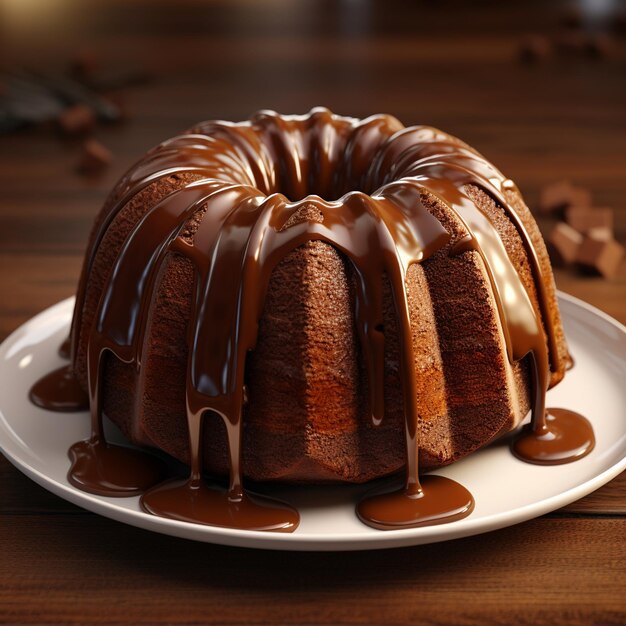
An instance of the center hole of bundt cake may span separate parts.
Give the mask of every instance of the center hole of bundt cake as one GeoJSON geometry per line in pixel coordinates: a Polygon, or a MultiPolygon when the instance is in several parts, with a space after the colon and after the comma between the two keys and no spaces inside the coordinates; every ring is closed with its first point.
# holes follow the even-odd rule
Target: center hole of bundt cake
{"type": "Polygon", "coordinates": [[[366,188],[361,179],[351,175],[349,164],[342,163],[333,169],[319,159],[311,159],[299,158],[297,165],[281,162],[276,164],[275,179],[275,186],[268,190],[269,193],[281,193],[291,202],[298,202],[309,196],[317,196],[328,202],[336,201],[349,192],[360,192],[368,194],[374,189],[366,188]]]}
{"type": "Polygon", "coordinates": [[[372,158],[365,158],[348,145],[348,136],[326,141],[323,136],[305,139],[299,134],[292,136],[286,132],[272,144],[265,138],[267,155],[272,157],[257,161],[252,168],[256,185],[260,191],[268,195],[279,192],[291,202],[298,202],[309,196],[317,196],[328,202],[334,202],[351,192],[360,192],[369,195],[379,188],[386,174],[377,170],[375,174],[371,171],[376,151],[374,149],[372,158]]]}

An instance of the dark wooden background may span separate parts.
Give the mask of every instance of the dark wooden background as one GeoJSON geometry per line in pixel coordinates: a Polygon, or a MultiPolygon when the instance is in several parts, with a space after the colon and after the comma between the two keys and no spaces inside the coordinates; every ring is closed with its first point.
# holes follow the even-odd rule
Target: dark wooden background
{"type": "MultiPolygon", "coordinates": [[[[261,107],[286,113],[303,112],[318,104],[355,117],[388,111],[407,124],[424,123],[444,128],[478,148],[518,183],[532,207],[543,184],[565,177],[592,190],[597,205],[615,208],[617,237],[626,240],[626,38],[615,32],[609,58],[598,61],[572,51],[531,66],[516,61],[519,42],[531,31],[556,36],[562,31],[565,3],[300,1],[174,2],[105,2],[0,0],[0,55],[2,67],[61,71],[79,50],[93,50],[107,72],[135,65],[149,70],[153,80],[124,92],[132,116],[125,124],[98,127],[94,135],[116,155],[112,166],[99,177],[79,177],[74,170],[81,140],[60,137],[50,127],[31,129],[0,139],[0,340],[41,309],[74,293],[89,225],[113,183],[148,147],[204,118],[242,119],[261,107]]],[[[218,623],[251,624],[289,623],[622,624],[626,622],[626,480],[624,475],[583,500],[542,518],[486,535],[435,545],[375,553],[309,554],[252,551],[194,543],[144,532],[88,513],[45,492],[0,458],[0,623],[218,623]]],[[[557,271],[558,286],[626,322],[626,265],[611,282],[557,271]]],[[[602,15],[587,14],[589,28],[603,29],[602,15]]]]}

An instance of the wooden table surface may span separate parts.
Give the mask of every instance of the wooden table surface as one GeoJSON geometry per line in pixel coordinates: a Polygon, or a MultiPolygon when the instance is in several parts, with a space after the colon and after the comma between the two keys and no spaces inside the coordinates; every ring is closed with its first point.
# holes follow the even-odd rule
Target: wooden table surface
{"type": "MultiPolygon", "coordinates": [[[[593,60],[571,51],[532,66],[516,61],[518,42],[529,32],[557,34],[564,4],[533,3],[391,2],[199,2],[79,2],[68,0],[40,3],[1,0],[0,49],[5,67],[28,66],[50,71],[62,68],[79,49],[94,49],[107,71],[138,64],[153,73],[153,81],[125,92],[133,116],[123,125],[99,127],[94,134],[116,155],[112,166],[99,178],[78,177],[74,171],[80,141],[57,136],[50,128],[31,129],[0,140],[0,340],[42,309],[74,293],[90,223],[112,184],[148,147],[203,118],[243,119],[259,108],[301,113],[318,104],[355,117],[388,111],[407,124],[424,123],[444,128],[472,143],[518,183],[532,207],[543,184],[565,177],[592,190],[597,205],[615,208],[617,238],[626,240],[626,39],[617,33],[608,60],[593,60]]],[[[279,623],[502,624],[626,624],[626,474],[579,502],[532,521],[488,534],[434,545],[369,553],[278,553],[199,544],[146,532],[83,511],[37,487],[0,456],[0,623],[54,623],[190,623],[269,624],[279,623]]],[[[612,281],[581,277],[567,270],[557,272],[558,286],[626,322],[626,264],[612,281]]]]}

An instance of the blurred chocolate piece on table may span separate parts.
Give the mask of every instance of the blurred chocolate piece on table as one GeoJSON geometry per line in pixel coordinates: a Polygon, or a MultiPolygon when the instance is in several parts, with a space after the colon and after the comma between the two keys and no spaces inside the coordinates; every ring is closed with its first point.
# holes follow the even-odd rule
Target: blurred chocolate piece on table
{"type": "Polygon", "coordinates": [[[570,181],[563,180],[545,185],[541,190],[538,205],[539,212],[544,214],[555,213],[561,213],[570,207],[591,207],[591,193],[587,190],[583,188],[574,186],[570,181]]]}
{"type": "Polygon", "coordinates": [[[65,105],[82,104],[88,106],[94,111],[100,121],[107,122],[116,122],[119,118],[119,113],[115,106],[99,94],[88,87],[68,77],[57,75],[44,75],[38,74],[33,76],[33,79],[37,79],[61,100],[65,105]]]}
{"type": "Polygon", "coordinates": [[[557,266],[566,266],[572,264],[577,259],[579,248],[583,240],[583,235],[567,224],[563,222],[559,222],[554,227],[546,241],[548,250],[552,263],[557,266]]]}
{"type": "Polygon", "coordinates": [[[613,233],[612,229],[607,227],[600,226],[590,228],[587,232],[587,236],[595,240],[600,241],[607,241],[613,238],[613,233]]]}
{"type": "MultiPolygon", "coordinates": [[[[121,114],[116,105],[95,91],[69,78],[59,76],[37,73],[18,69],[0,75],[0,82],[5,86],[5,92],[0,95],[0,133],[9,133],[26,126],[41,125],[57,120],[63,129],[64,122],[59,122],[59,117],[67,110],[79,105],[91,109],[99,121],[112,122],[121,120],[121,114]]],[[[72,132],[73,124],[78,122],[79,115],[72,112],[68,121],[68,133],[72,132]]],[[[83,125],[87,117],[83,107],[81,115],[83,125]]]]}
{"type": "Polygon", "coordinates": [[[79,103],[66,108],[59,115],[57,119],[58,125],[61,131],[67,135],[72,135],[83,134],[91,130],[95,127],[97,120],[95,112],[85,104],[79,103]]]}
{"type": "Polygon", "coordinates": [[[585,235],[590,229],[598,227],[603,227],[612,232],[613,226],[613,210],[609,208],[597,208],[586,206],[575,205],[568,207],[565,211],[565,220],[572,228],[585,235]]]}
{"type": "Polygon", "coordinates": [[[613,209],[606,207],[593,207],[591,192],[584,188],[575,186],[569,181],[558,181],[544,186],[541,191],[537,209],[541,214],[558,216],[560,220],[552,229],[546,239],[546,244],[552,263],[556,266],[571,266],[585,273],[611,278],[617,273],[620,262],[624,254],[624,249],[619,242],[615,240],[613,232],[614,218],[613,209]]]}
{"type": "Polygon", "coordinates": [[[83,144],[79,161],[77,165],[77,172],[88,175],[93,175],[99,173],[108,167],[112,160],[112,153],[103,145],[98,141],[94,139],[89,139],[83,144]]]}
{"type": "Polygon", "coordinates": [[[624,248],[615,240],[612,237],[608,239],[597,238],[587,235],[583,239],[578,250],[576,261],[581,270],[587,273],[598,274],[606,278],[612,278],[617,272],[624,253],[624,248]]]}

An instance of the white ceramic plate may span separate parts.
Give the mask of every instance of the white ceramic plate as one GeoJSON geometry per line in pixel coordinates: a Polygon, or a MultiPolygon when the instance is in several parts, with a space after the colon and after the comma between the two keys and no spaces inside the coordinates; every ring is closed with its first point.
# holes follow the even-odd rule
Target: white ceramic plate
{"type": "MultiPolygon", "coordinates": [[[[200,541],[259,548],[294,550],[343,550],[376,549],[428,543],[473,535],[518,523],[554,510],[580,498],[600,487],[626,468],[626,328],[600,311],[572,297],[560,293],[560,304],[570,348],[577,364],[563,382],[548,393],[548,405],[573,409],[591,419],[596,435],[596,447],[588,456],[574,463],[557,466],[538,466],[524,463],[514,458],[505,444],[494,444],[453,465],[435,472],[455,479],[467,487],[475,497],[476,507],[469,517],[449,524],[397,531],[378,531],[361,524],[354,513],[355,504],[366,487],[273,488],[266,491],[295,505],[301,514],[301,526],[292,534],[245,531],[197,525],[155,517],[140,511],[137,498],[118,499],[93,495],[77,490],[65,479],[69,464],[67,450],[71,444],[89,435],[89,419],[86,413],[51,413],[33,406],[27,398],[29,387],[41,376],[64,363],[56,351],[67,334],[72,312],[73,299],[66,300],[42,312],[14,332],[0,347],[0,449],[13,464],[36,482],[61,497],[93,512],[149,530],[200,541]]],[[[115,438],[120,436],[109,426],[108,436],[115,438]]]]}

